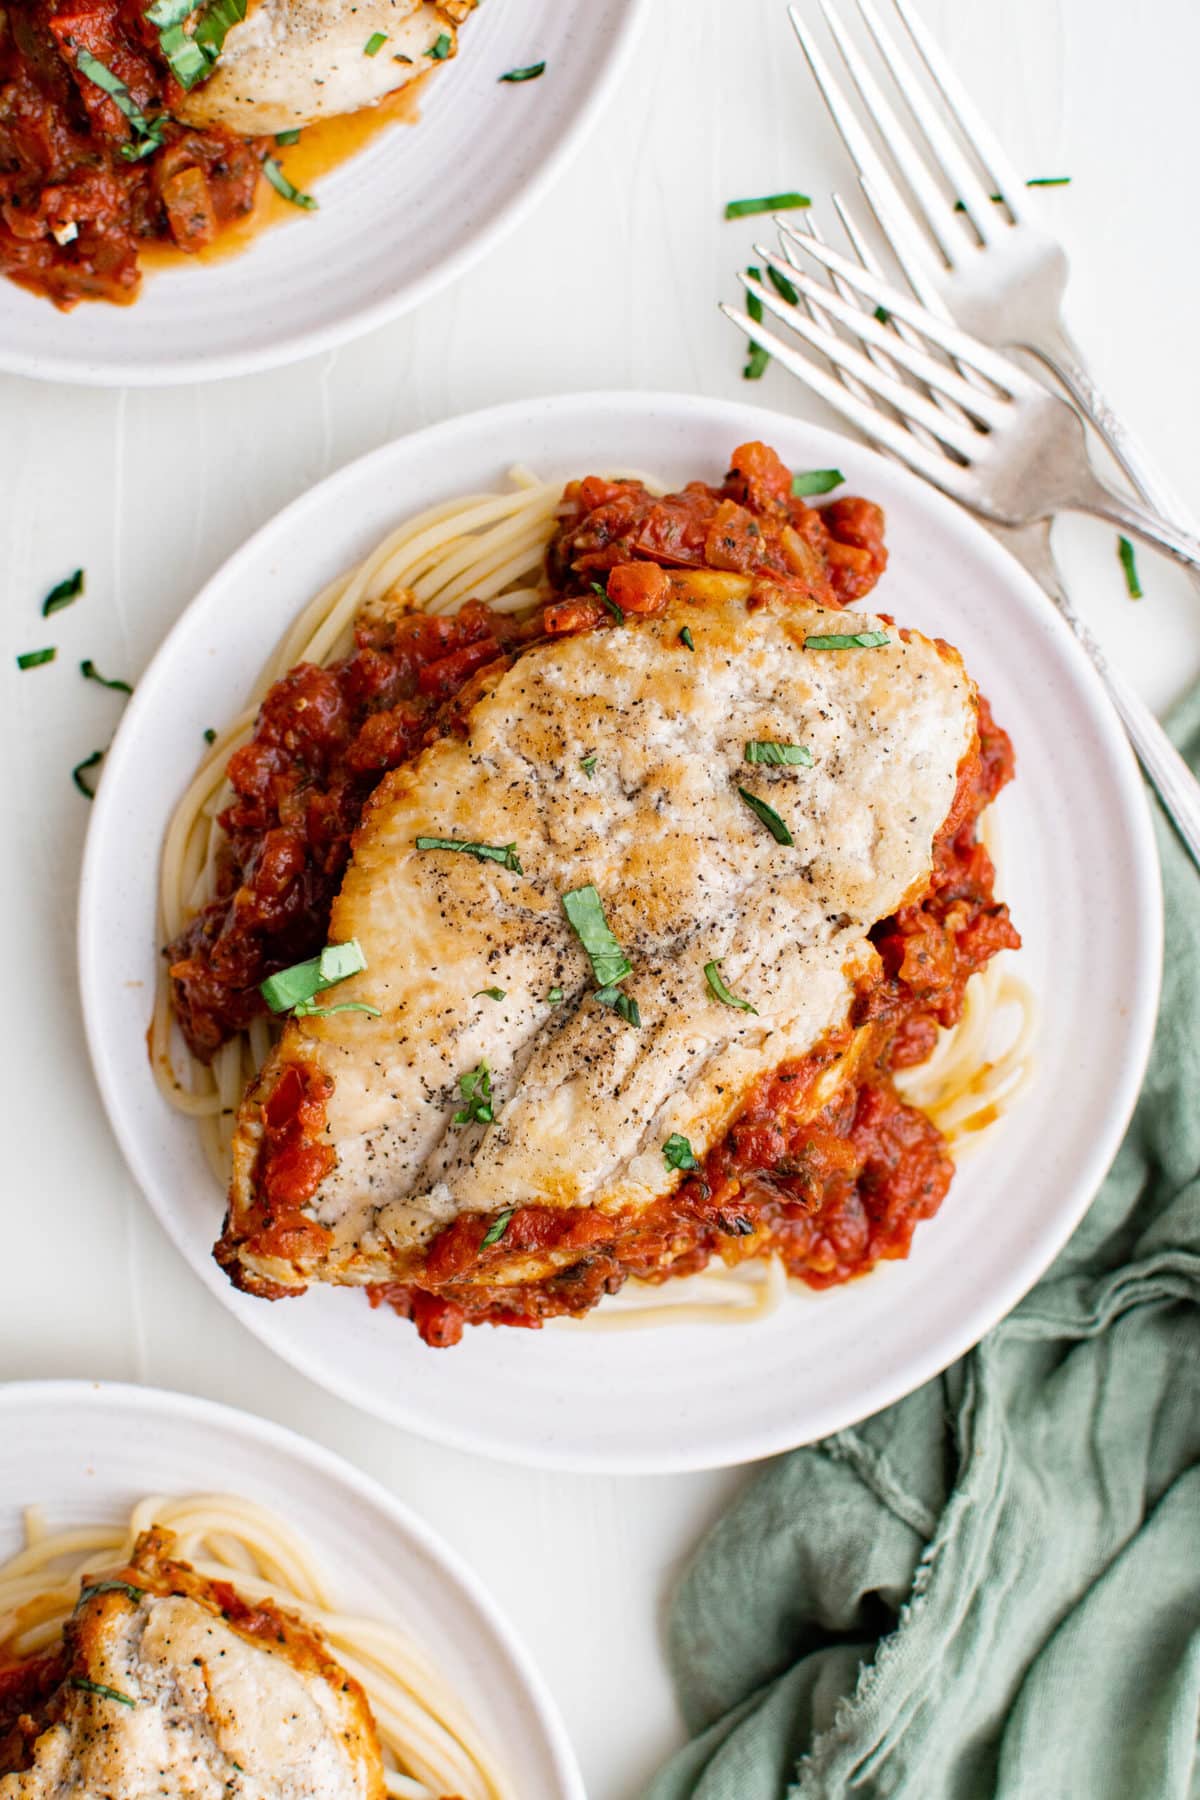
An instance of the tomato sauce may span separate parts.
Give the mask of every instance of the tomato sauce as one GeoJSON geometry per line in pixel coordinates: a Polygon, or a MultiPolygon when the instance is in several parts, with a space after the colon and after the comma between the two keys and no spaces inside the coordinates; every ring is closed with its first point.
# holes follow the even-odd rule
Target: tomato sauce
{"type": "MultiPolygon", "coordinates": [[[[671,1195],[627,1214],[527,1205],[499,1215],[462,1215],[410,1259],[401,1278],[369,1288],[369,1299],[411,1319],[430,1345],[457,1343],[467,1323],[538,1327],[546,1317],[584,1312],[631,1277],[654,1282],[702,1270],[715,1255],[730,1264],[777,1253],[790,1274],[820,1288],[864,1273],[881,1260],[906,1256],[917,1223],[938,1210],[954,1169],[938,1129],[897,1093],[892,1074],[929,1056],[940,1028],[958,1022],[969,977],[1020,939],[993,893],[994,867],[976,832],[980,815],[1014,773],[1011,745],[980,698],[978,741],[963,759],[954,800],[936,841],[927,890],[872,931],[879,967],[857,993],[848,1025],[800,1060],[763,1077],[727,1134],[671,1195]],[[812,1110],[812,1086],[836,1060],[851,1053],[856,1062],[827,1105],[812,1110]],[[529,1280],[499,1279],[527,1257],[529,1280]]],[[[742,446],[720,489],[693,482],[679,493],[655,498],[639,482],[589,478],[566,487],[561,525],[546,556],[551,598],[524,624],[473,602],[451,621],[418,616],[360,626],[352,655],[328,671],[301,665],[270,690],[250,741],[229,763],[237,799],[222,817],[229,838],[218,893],[169,952],[176,1004],[188,1041],[204,1055],[263,1008],[255,984],[274,969],[319,951],[362,807],[380,777],[444,733],[460,729],[482,676],[549,636],[616,628],[595,583],[626,613],[628,629],[668,605],[673,570],[719,569],[767,579],[805,602],[835,607],[863,600],[886,566],[881,509],[853,497],[813,509],[791,494],[791,474],[765,445],[742,446]]],[[[330,1166],[317,1071],[291,1063],[262,1102],[264,1127],[254,1173],[254,1251],[283,1258],[305,1252],[304,1231],[321,1232],[302,1211],[330,1166]]],[[[256,1281],[253,1290],[273,1297],[289,1291],[256,1281]]],[[[235,1281],[242,1270],[232,1249],[225,1258],[235,1281]]]]}

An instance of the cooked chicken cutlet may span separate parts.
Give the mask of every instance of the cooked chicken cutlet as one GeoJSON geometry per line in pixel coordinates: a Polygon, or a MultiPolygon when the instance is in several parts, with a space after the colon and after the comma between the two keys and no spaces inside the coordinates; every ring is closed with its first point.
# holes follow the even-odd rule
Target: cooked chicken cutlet
{"type": "Polygon", "coordinates": [[[245,19],[230,30],[214,72],[174,109],[185,122],[202,127],[223,126],[238,135],[262,135],[295,128],[372,105],[454,54],[456,42],[455,18],[464,15],[462,5],[418,0],[252,0],[245,19]],[[374,55],[366,55],[364,45],[378,32],[387,40],[374,55]]]}
{"type": "Polygon", "coordinates": [[[141,1537],[130,1566],[94,1576],[84,1589],[64,1636],[62,1680],[23,1727],[0,1741],[0,1797],[5,1800],[226,1800],[232,1795],[253,1795],[255,1800],[385,1800],[383,1765],[376,1727],[361,1687],[334,1661],[319,1632],[269,1603],[245,1605],[228,1584],[208,1581],[171,1557],[171,1535],[156,1529],[141,1537]]]}
{"type": "MultiPolygon", "coordinates": [[[[726,1132],[755,1083],[847,1024],[856,988],[879,962],[868,931],[927,884],[935,835],[951,810],[960,763],[977,743],[976,693],[954,650],[865,614],[825,611],[760,579],[680,575],[666,612],[616,628],[538,644],[483,681],[459,736],[446,737],[382,779],[368,806],[331,919],[330,942],[358,939],[368,967],[329,998],[379,1008],[291,1020],[239,1114],[229,1212],[218,1254],[241,1286],[276,1297],[316,1282],[369,1283],[404,1277],[423,1248],[456,1219],[526,1206],[629,1215],[680,1185],[661,1148],[676,1133],[699,1159],[726,1132]],[[633,971],[619,984],[641,1023],[598,1001],[596,972],[564,909],[564,895],[591,887],[633,971]],[[283,1171],[263,1147],[282,1108],[304,1119],[306,1138],[283,1171]],[[416,845],[422,836],[515,847],[508,864],[416,845]],[[804,746],[812,766],[747,765],[748,742],[804,746]],[[887,638],[881,647],[818,648],[811,640],[874,632],[887,638]],[[782,844],[740,790],[771,807],[794,841],[782,844]],[[309,1190],[300,1208],[279,1198],[305,1171],[309,1190]],[[723,1003],[705,969],[712,964],[736,1004],[723,1003]]],[[[538,1258],[516,1249],[493,1281],[538,1279],[538,1258]]]]}

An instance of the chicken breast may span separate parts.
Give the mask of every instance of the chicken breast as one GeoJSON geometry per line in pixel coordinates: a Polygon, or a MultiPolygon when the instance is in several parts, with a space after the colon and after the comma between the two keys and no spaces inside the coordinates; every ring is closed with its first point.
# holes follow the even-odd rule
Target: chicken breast
{"type": "Polygon", "coordinates": [[[645,1206],[680,1183],[661,1147],[676,1132],[701,1156],[725,1132],[754,1083],[846,1023],[856,984],[877,960],[866,933],[927,882],[933,837],[950,810],[960,761],[976,742],[975,691],[955,651],[862,614],[828,613],[747,578],[685,577],[661,616],[536,646],[487,681],[460,737],[444,739],[383,779],[368,806],[331,921],[330,942],[358,939],[369,966],[328,998],[380,1008],[291,1021],[239,1114],[229,1215],[218,1254],[242,1285],[264,1293],[297,1292],[312,1281],[386,1281],[457,1216],[533,1204],[614,1212],[645,1206]],[[330,1165],[302,1210],[313,1230],[281,1234],[262,1157],[264,1110],[292,1070],[327,1097],[317,1150],[330,1165]],[[563,895],[593,885],[612,933],[634,967],[619,987],[639,1008],[639,1026],[596,999],[595,971],[564,911],[563,895]],[[415,845],[422,835],[515,847],[515,867],[415,845]],[[745,745],[759,740],[805,746],[812,766],[748,765],[745,745]],[[881,630],[884,647],[816,649],[807,639],[881,630]],[[490,1122],[463,1104],[483,1063],[491,1085],[490,1122]],[[781,845],[739,789],[774,808],[794,841],[781,845]],[[725,596],[700,608],[680,592],[691,580],[725,596]],[[721,1002],[704,971],[711,963],[741,1007],[721,1002]]]}
{"type": "Polygon", "coordinates": [[[241,1793],[257,1800],[383,1800],[386,1792],[378,1735],[364,1693],[329,1653],[319,1633],[271,1605],[248,1607],[170,1557],[170,1534],[153,1530],[142,1538],[130,1567],[92,1578],[66,1631],[66,1676],[46,1706],[45,1727],[35,1739],[29,1766],[0,1777],[1,1800],[76,1800],[112,1796],[124,1800],[226,1800],[241,1793]]]}
{"type": "Polygon", "coordinates": [[[190,93],[175,110],[182,120],[196,126],[222,126],[239,135],[264,135],[295,128],[372,105],[436,65],[432,53],[443,38],[441,61],[456,53],[456,33],[452,18],[459,8],[414,0],[253,0],[245,19],[229,32],[213,74],[190,93]],[[376,54],[367,56],[364,45],[378,32],[388,40],[376,54]]]}

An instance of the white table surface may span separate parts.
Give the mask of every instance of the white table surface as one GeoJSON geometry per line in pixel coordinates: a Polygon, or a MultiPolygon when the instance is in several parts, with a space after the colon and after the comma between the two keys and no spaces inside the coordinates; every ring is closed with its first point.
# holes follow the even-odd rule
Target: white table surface
{"type": "MultiPolygon", "coordinates": [[[[649,24],[625,89],[536,213],[461,284],[389,327],[335,353],[253,379],[170,391],[101,392],[0,378],[0,566],[6,854],[0,859],[0,942],[4,942],[6,1163],[0,1297],[0,1377],[98,1376],[193,1390],[300,1428],[375,1474],[437,1526],[483,1574],[530,1644],[564,1713],[595,1800],[629,1800],[681,1735],[660,1645],[664,1604],[679,1563],[746,1477],[740,1472],[644,1479],[573,1478],[480,1462],[379,1425],[296,1376],[234,1323],[185,1268],[134,1189],[104,1120],[84,1051],[74,965],[75,895],[88,807],[70,785],[70,766],[110,735],[119,699],[74,677],[73,662],[90,655],[104,671],[136,678],[177,613],[220,562],[283,503],[348,460],[418,425],[498,401],[581,388],[654,387],[741,396],[740,345],[714,309],[755,236],[755,222],[721,223],[724,199],[796,186],[818,197],[850,176],[787,30],[782,0],[651,0],[649,24]],[[44,626],[37,609],[48,587],[80,562],[88,569],[87,601],[44,626]],[[18,675],[13,654],[51,640],[61,647],[57,667],[18,675]]],[[[1074,178],[1041,198],[1072,256],[1071,320],[1113,398],[1191,505],[1200,510],[1193,437],[1200,389],[1193,339],[1200,250],[1194,229],[1200,10],[1187,0],[926,0],[926,14],[1023,170],[1074,178]]],[[[1060,531],[1076,598],[1142,691],[1163,707],[1200,672],[1200,608],[1186,581],[1146,550],[1140,557],[1146,600],[1127,602],[1110,530],[1074,522],[1060,531]]],[[[827,417],[777,370],[753,395],[764,404],[827,417]]]]}

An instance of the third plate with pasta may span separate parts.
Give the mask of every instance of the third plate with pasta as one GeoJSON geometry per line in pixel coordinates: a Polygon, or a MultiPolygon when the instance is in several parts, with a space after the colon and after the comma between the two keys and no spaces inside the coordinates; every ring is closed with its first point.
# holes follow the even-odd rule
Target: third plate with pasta
{"type": "Polygon", "coordinates": [[[905,474],[829,432],[741,406],[665,396],[549,400],[449,422],[377,452],[301,499],[234,558],[189,609],[140,684],[101,777],[81,896],[82,985],[92,1053],[109,1112],[137,1178],[191,1265],[253,1331],[313,1378],[395,1423],[496,1455],[579,1468],[667,1469],[731,1463],[807,1441],[873,1411],[946,1366],[1022,1296],[1080,1219],[1116,1148],[1144,1065],[1156,1005],[1160,935],[1156,861],[1136,770],[1088,666],[1047,601],[983,531],[905,474]]]}

